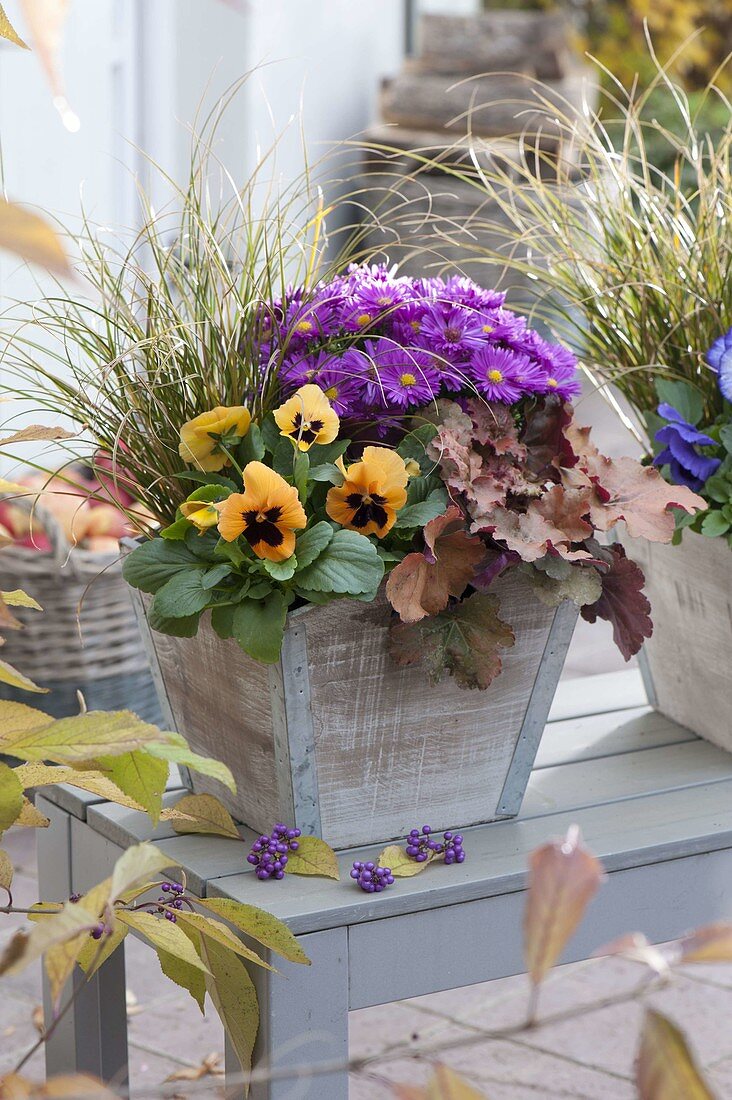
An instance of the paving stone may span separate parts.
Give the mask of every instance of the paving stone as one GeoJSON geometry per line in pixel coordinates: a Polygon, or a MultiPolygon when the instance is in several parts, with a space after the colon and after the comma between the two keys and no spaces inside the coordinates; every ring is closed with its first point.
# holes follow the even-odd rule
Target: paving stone
{"type": "MultiPolygon", "coordinates": [[[[34,1004],[19,1000],[7,988],[8,983],[4,983],[3,994],[0,998],[0,1074],[12,1071],[21,1058],[39,1037],[33,1021],[32,1016],[34,1004]]],[[[29,1061],[22,1072],[32,1079],[42,1079],[45,1070],[44,1055],[42,1048],[29,1061]]]]}
{"type": "MultiPolygon", "coordinates": [[[[579,1018],[548,1026],[522,1036],[520,1042],[527,1047],[550,1052],[556,1050],[582,1064],[631,1077],[644,1010],[638,1001],[601,1010],[579,1018]]],[[[668,989],[647,997],[647,1003],[668,1015],[683,1029],[703,1064],[722,1058],[729,1051],[732,1055],[732,1035],[729,1028],[729,1021],[732,1014],[732,991],[698,983],[680,977],[668,989]]]]}
{"type": "Polygon", "coordinates": [[[36,830],[31,828],[12,828],[3,836],[3,847],[9,853],[16,871],[28,874],[35,878],[37,873],[36,847],[37,835],[36,830]]]}
{"type": "Polygon", "coordinates": [[[398,1002],[355,1011],[349,1014],[349,1052],[352,1057],[363,1057],[371,1055],[396,1042],[407,1041],[424,1027],[426,1022],[431,1026],[433,1021],[427,1018],[425,1014],[413,1008],[410,1002],[398,1002]]]}
{"type": "Polygon", "coordinates": [[[130,1100],[150,1100],[150,1097],[160,1095],[161,1088],[169,1095],[185,1095],[189,1088],[195,1095],[214,1098],[223,1096],[223,1078],[208,1077],[193,1083],[179,1082],[163,1085],[166,1077],[181,1067],[158,1054],[152,1054],[130,1046],[130,1100]]]}
{"type": "Polygon", "coordinates": [[[181,1065],[196,1066],[213,1051],[223,1051],[223,1028],[214,1009],[209,1004],[205,1018],[201,1013],[189,995],[181,990],[179,994],[165,1002],[143,1010],[129,1019],[128,1030],[130,1043],[141,1046],[162,1057],[170,1060],[168,1064],[172,1069],[181,1065]]]}

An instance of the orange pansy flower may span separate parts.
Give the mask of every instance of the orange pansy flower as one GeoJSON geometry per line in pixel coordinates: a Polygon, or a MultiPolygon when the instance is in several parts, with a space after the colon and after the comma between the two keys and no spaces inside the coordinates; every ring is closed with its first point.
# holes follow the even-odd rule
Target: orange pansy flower
{"type": "Polygon", "coordinates": [[[330,518],[344,527],[365,534],[375,534],[382,538],[394,525],[398,511],[406,504],[408,475],[403,459],[394,451],[387,448],[371,446],[364,449],[362,459],[347,468],[345,480],[341,486],[332,488],[327,494],[326,511],[330,518]]]}
{"type": "Polygon", "coordinates": [[[273,470],[258,461],[252,461],[243,470],[244,493],[230,495],[219,507],[218,529],[224,541],[233,542],[243,534],[257,556],[272,561],[283,561],[291,556],[295,548],[295,530],[305,529],[307,519],[296,489],[273,470]]]}

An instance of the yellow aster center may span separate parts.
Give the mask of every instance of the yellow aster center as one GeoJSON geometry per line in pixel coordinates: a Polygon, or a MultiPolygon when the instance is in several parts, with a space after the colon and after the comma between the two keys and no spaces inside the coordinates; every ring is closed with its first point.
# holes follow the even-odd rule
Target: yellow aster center
{"type": "Polygon", "coordinates": [[[358,325],[363,326],[368,325],[372,319],[370,314],[366,313],[361,313],[363,314],[358,315],[356,319],[358,325]]]}
{"type": "Polygon", "coordinates": [[[400,375],[399,381],[402,386],[407,387],[415,385],[417,380],[414,374],[408,373],[404,373],[400,375]]]}
{"type": "Polygon", "coordinates": [[[296,331],[301,332],[307,333],[313,331],[313,322],[306,320],[302,320],[296,323],[296,331]]]}
{"type": "Polygon", "coordinates": [[[391,299],[387,296],[380,296],[377,300],[377,304],[381,306],[387,306],[391,304],[391,299]]]}
{"type": "Polygon", "coordinates": [[[557,388],[559,383],[555,378],[550,377],[546,380],[548,386],[552,388],[557,388]]]}
{"type": "Polygon", "coordinates": [[[410,327],[415,333],[419,333],[421,330],[421,325],[420,321],[415,319],[410,322],[410,327]]]}
{"type": "Polygon", "coordinates": [[[336,399],[338,395],[338,390],[337,386],[333,385],[324,391],[326,397],[331,401],[336,399]]]}
{"type": "Polygon", "coordinates": [[[487,377],[490,382],[495,383],[499,383],[503,381],[504,377],[501,371],[495,368],[487,372],[487,377]]]}
{"type": "Polygon", "coordinates": [[[487,334],[488,334],[494,331],[494,327],[490,324],[486,324],[482,326],[482,331],[487,334]]]}

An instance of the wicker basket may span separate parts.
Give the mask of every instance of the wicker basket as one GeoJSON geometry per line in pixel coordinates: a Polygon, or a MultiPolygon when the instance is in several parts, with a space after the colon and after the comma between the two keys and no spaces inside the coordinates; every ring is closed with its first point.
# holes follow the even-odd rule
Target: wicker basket
{"type": "MultiPolygon", "coordinates": [[[[16,607],[13,614],[23,623],[23,630],[7,631],[2,656],[32,680],[50,691],[40,704],[42,709],[58,718],[79,712],[78,691],[82,692],[88,709],[130,709],[144,720],[160,725],[162,718],[128,587],[121,577],[121,560],[119,554],[93,552],[71,546],[54,516],[29,500],[13,498],[14,505],[33,509],[34,522],[45,530],[51,544],[50,552],[9,546],[0,550],[0,589],[7,591],[22,589],[40,603],[44,613],[16,607]]],[[[28,703],[34,700],[26,693],[0,683],[0,698],[28,703]]]]}

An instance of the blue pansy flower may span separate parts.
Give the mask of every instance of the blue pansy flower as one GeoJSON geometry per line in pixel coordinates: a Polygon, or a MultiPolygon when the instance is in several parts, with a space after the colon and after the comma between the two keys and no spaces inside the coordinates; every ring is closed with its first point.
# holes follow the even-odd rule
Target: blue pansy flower
{"type": "Polygon", "coordinates": [[[706,354],[706,361],[718,375],[718,384],[720,391],[725,399],[732,402],[732,327],[726,333],[715,340],[706,354]]]}
{"type": "Polygon", "coordinates": [[[666,445],[662,451],[653,458],[654,465],[660,466],[668,465],[674,483],[688,486],[695,491],[699,491],[711,475],[715,473],[721,463],[720,459],[701,455],[695,448],[699,446],[716,446],[715,441],[686,420],[673,406],[667,403],[660,403],[657,410],[658,415],[668,422],[655,433],[655,440],[666,445]]]}

